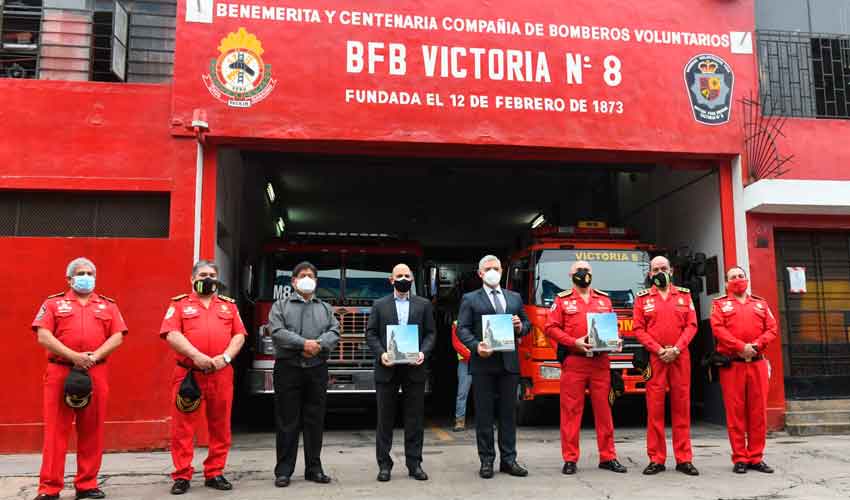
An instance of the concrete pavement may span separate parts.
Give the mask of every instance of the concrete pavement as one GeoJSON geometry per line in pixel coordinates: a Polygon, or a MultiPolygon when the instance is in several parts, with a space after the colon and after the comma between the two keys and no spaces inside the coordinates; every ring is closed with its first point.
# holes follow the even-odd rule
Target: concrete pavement
{"type": "MultiPolygon", "coordinates": [[[[427,429],[424,467],[432,479],[425,483],[407,478],[403,455],[402,430],[397,428],[393,451],[396,465],[391,483],[376,483],[373,430],[337,430],[326,433],[323,460],[326,472],[335,479],[329,486],[306,483],[301,475],[294,476],[291,487],[279,490],[273,486],[274,436],[270,433],[243,433],[236,435],[226,475],[236,487],[230,492],[218,492],[203,487],[203,478],[198,472],[185,499],[352,499],[503,499],[686,499],[690,500],[713,499],[847,499],[850,495],[850,436],[790,437],[782,433],[770,436],[765,460],[777,470],[772,476],[754,472],[741,475],[732,474],[725,428],[703,425],[693,427],[694,462],[702,475],[692,478],[672,470],[673,458],[668,456],[668,471],[652,478],[640,474],[647,462],[643,428],[617,429],[617,445],[620,461],[630,469],[626,476],[598,469],[593,429],[582,430],[582,455],[577,476],[562,476],[558,429],[552,427],[519,429],[519,461],[531,470],[528,478],[515,478],[500,474],[490,481],[479,479],[474,430],[456,434],[435,426],[427,429]]],[[[110,499],[169,499],[171,461],[168,452],[106,454],[101,474],[101,485],[110,499]]],[[[40,455],[7,455],[0,457],[0,499],[30,499],[35,497],[40,455]]],[[[195,467],[200,468],[206,449],[196,452],[195,467]]],[[[66,473],[76,470],[73,455],[69,455],[66,473]]],[[[73,498],[73,486],[68,484],[62,498],[73,498]]],[[[302,456],[296,470],[302,470],[302,456]]]]}

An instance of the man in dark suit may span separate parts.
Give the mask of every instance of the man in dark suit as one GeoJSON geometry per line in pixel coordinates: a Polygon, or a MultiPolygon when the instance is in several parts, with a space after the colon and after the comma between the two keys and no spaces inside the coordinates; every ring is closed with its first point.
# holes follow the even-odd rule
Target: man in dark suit
{"type": "Polygon", "coordinates": [[[519,376],[519,363],[516,351],[496,352],[482,340],[482,316],[492,314],[512,314],[515,336],[519,338],[529,333],[531,326],[525,313],[520,295],[514,291],[501,289],[499,285],[502,271],[499,259],[491,254],[481,259],[478,272],[484,282],[483,288],[465,294],[461,302],[458,323],[458,337],[472,354],[470,362],[476,411],[476,430],[478,450],[481,462],[480,477],[488,479],[494,476],[493,465],[495,458],[493,423],[497,421],[500,458],[500,471],[515,476],[527,476],[528,472],[516,462],[516,428],[514,412],[519,376]]]}
{"type": "Polygon", "coordinates": [[[378,481],[390,481],[393,462],[390,455],[399,387],[403,394],[405,450],[406,464],[411,477],[423,481],[429,478],[421,467],[424,435],[424,399],[427,374],[425,361],[433,349],[436,338],[436,329],[431,301],[410,294],[413,278],[410,268],[404,264],[397,264],[393,270],[390,279],[394,289],[393,294],[375,301],[372,307],[366,331],[367,342],[375,356],[374,373],[378,411],[377,422],[376,455],[379,468],[378,481]],[[418,325],[420,353],[413,364],[393,364],[387,349],[387,325],[418,325]]]}

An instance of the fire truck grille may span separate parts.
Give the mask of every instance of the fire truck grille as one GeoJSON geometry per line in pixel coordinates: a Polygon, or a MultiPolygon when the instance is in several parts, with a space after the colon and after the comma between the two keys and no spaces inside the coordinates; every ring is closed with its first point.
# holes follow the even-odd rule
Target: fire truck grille
{"type": "Polygon", "coordinates": [[[369,316],[369,312],[349,311],[342,309],[334,312],[340,324],[340,340],[337,347],[330,355],[329,364],[333,366],[343,366],[353,368],[372,368],[373,356],[366,342],[365,337],[366,328],[369,316]]]}

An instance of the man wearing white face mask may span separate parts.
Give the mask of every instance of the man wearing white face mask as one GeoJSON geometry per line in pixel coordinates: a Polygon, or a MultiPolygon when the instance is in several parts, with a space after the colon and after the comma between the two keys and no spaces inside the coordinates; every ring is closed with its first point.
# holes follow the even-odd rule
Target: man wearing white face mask
{"type": "Polygon", "coordinates": [[[499,471],[513,476],[524,477],[529,472],[516,462],[516,428],[514,411],[519,375],[519,364],[516,351],[496,352],[482,339],[482,315],[511,314],[516,339],[530,333],[530,323],[525,313],[521,297],[517,292],[500,289],[501,267],[499,259],[491,254],[481,259],[478,272],[484,282],[483,288],[465,294],[461,302],[458,321],[458,338],[471,351],[470,370],[472,375],[476,413],[476,431],[478,450],[481,466],[479,474],[484,480],[494,477],[495,451],[493,425],[497,423],[500,460],[499,471]]]}
{"type": "Polygon", "coordinates": [[[314,296],[317,285],[317,268],[309,262],[303,262],[295,266],[292,275],[292,284],[295,292],[275,302],[269,314],[268,327],[271,331],[276,353],[274,372],[275,402],[277,435],[276,441],[277,461],[275,469],[275,485],[280,488],[289,486],[296,462],[299,440],[299,432],[303,428],[304,440],[305,480],[327,485],[332,480],[323,471],[320,457],[322,444],[328,381],[327,359],[339,340],[339,324],[330,305],[314,296]]]}

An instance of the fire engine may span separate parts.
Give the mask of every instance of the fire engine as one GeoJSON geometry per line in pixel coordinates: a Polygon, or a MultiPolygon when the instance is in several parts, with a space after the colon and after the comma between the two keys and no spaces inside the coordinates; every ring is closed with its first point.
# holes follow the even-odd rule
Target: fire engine
{"type": "Polygon", "coordinates": [[[363,394],[374,393],[373,356],[366,342],[365,334],[372,302],[393,292],[388,280],[390,271],[397,263],[407,263],[415,274],[421,269],[422,249],[418,243],[393,239],[381,234],[323,233],[296,234],[293,240],[279,240],[264,245],[257,261],[250,266],[251,293],[254,304],[251,322],[253,328],[247,344],[250,348],[250,361],[245,378],[248,393],[255,396],[274,393],[273,372],[275,360],[272,333],[267,327],[268,315],[274,301],[294,293],[291,284],[292,270],[298,262],[309,261],[318,268],[318,285],[315,295],[330,304],[340,324],[340,341],[328,360],[329,374],[328,393],[333,394],[363,394]]]}
{"type": "Polygon", "coordinates": [[[519,423],[529,423],[536,416],[536,402],[547,397],[557,397],[560,392],[561,367],[557,360],[555,343],[543,334],[547,315],[558,293],[572,287],[569,272],[571,264],[578,260],[588,261],[593,269],[593,281],[591,286],[608,294],[617,315],[619,333],[623,341],[623,351],[610,354],[612,370],[619,371],[624,381],[626,394],[639,395],[645,393],[645,382],[640,372],[632,366],[633,353],[640,345],[632,331],[632,309],[636,293],[645,286],[645,279],[654,247],[639,241],[635,233],[625,228],[608,227],[606,223],[594,221],[583,221],[573,226],[542,226],[532,231],[532,239],[527,245],[513,254],[510,260],[507,287],[521,293],[532,328],[531,334],[523,338],[518,347],[520,366],[520,384],[517,413],[519,423]]]}

